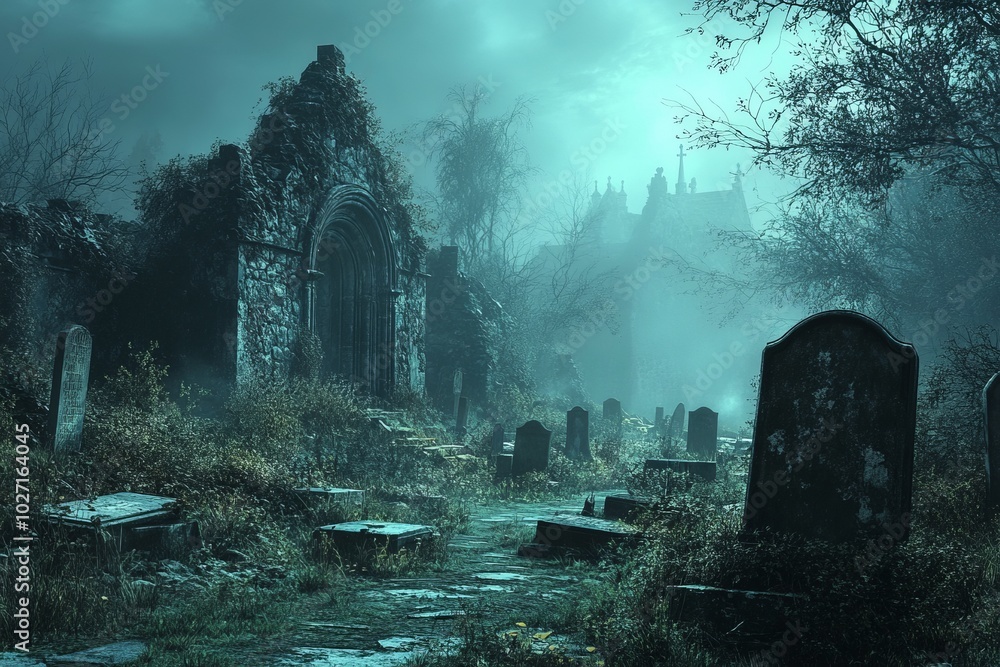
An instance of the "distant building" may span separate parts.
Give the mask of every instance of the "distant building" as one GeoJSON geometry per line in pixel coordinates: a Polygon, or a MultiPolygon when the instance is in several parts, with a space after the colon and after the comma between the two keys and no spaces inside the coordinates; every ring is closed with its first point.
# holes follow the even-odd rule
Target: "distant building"
{"type": "Polygon", "coordinates": [[[712,228],[749,228],[750,220],[742,188],[742,175],[738,168],[728,189],[699,192],[695,179],[686,180],[681,146],[677,180],[672,194],[662,168],[658,168],[647,186],[647,199],[641,213],[628,212],[624,182],[617,191],[609,178],[602,195],[596,183],[577,243],[542,247],[534,260],[551,276],[558,270],[577,282],[591,281],[593,298],[587,322],[559,334],[555,353],[572,356],[582,375],[584,387],[594,400],[617,397],[627,410],[646,412],[656,405],[663,405],[690,379],[678,376],[671,348],[683,340],[684,331],[698,318],[695,300],[679,287],[668,283],[663,260],[687,255],[710,246],[712,228]]]}

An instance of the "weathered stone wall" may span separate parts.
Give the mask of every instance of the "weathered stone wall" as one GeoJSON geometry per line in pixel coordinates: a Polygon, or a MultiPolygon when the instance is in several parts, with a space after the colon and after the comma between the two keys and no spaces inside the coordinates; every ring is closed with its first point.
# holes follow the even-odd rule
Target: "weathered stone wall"
{"type": "MultiPolygon", "coordinates": [[[[0,343],[16,351],[32,353],[42,363],[53,356],[57,332],[72,324],[84,325],[95,334],[95,340],[106,343],[116,324],[115,307],[134,276],[129,270],[116,264],[109,251],[111,220],[65,201],[53,200],[46,206],[0,204],[0,343]]],[[[95,363],[102,367],[108,366],[107,344],[95,348],[95,363]]],[[[8,373],[18,369],[3,368],[8,373]]]]}
{"type": "Polygon", "coordinates": [[[505,318],[501,306],[491,297],[480,283],[462,274],[458,267],[458,247],[446,246],[428,256],[427,305],[426,355],[427,359],[426,383],[428,396],[436,407],[450,413],[454,407],[453,380],[455,371],[461,369],[463,374],[462,393],[473,405],[485,406],[492,405],[496,393],[498,350],[505,323],[505,318]]]}

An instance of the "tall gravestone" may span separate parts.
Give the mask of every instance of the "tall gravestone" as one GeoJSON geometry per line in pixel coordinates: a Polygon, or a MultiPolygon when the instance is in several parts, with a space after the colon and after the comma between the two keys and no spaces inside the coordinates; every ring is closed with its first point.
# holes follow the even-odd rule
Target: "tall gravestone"
{"type": "Polygon", "coordinates": [[[517,476],[530,472],[543,471],[547,470],[550,441],[552,432],[548,430],[538,421],[532,420],[517,428],[516,432],[511,474],[517,476]]]}
{"type": "Polygon", "coordinates": [[[503,453],[503,449],[505,434],[504,428],[502,424],[496,424],[493,429],[491,439],[491,456],[496,457],[503,453]]]}
{"type": "Polygon", "coordinates": [[[986,451],[987,508],[992,513],[1000,512],[1000,373],[996,373],[985,386],[983,393],[984,424],[985,428],[986,451]]]}
{"type": "Polygon", "coordinates": [[[566,447],[566,456],[571,459],[582,459],[588,461],[592,460],[589,444],[589,412],[581,407],[577,406],[567,412],[566,447]]]}
{"type": "Polygon", "coordinates": [[[705,461],[714,461],[717,453],[718,421],[718,414],[707,407],[702,407],[690,412],[688,419],[687,452],[705,461]]]}
{"type": "Polygon", "coordinates": [[[665,412],[663,407],[655,407],[654,428],[654,432],[657,437],[663,437],[665,430],[665,412]]]}
{"type": "Polygon", "coordinates": [[[858,538],[905,539],[908,534],[911,499],[918,363],[915,348],[894,338],[877,322],[857,312],[840,310],[819,313],[803,320],[763,350],[759,394],[744,516],[744,529],[752,531],[766,528],[836,542],[858,538]]]}
{"type": "Polygon", "coordinates": [[[73,325],[58,334],[50,399],[49,432],[53,450],[57,455],[80,450],[81,444],[92,347],[92,339],[90,333],[83,326],[73,325]]]}
{"type": "Polygon", "coordinates": [[[620,401],[613,398],[609,398],[603,402],[602,416],[603,420],[611,426],[613,434],[620,435],[622,428],[623,415],[620,401]]]}

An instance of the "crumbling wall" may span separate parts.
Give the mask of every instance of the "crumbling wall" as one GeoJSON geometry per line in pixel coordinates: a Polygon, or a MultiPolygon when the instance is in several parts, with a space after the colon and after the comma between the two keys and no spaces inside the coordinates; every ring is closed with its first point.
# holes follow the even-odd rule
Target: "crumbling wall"
{"type": "Polygon", "coordinates": [[[435,407],[449,413],[453,410],[453,380],[456,369],[463,371],[462,394],[475,406],[488,406],[493,403],[497,389],[499,349],[505,326],[511,325],[502,308],[489,294],[481,283],[463,274],[459,269],[458,247],[447,246],[429,254],[428,259],[426,348],[427,367],[426,378],[427,393],[435,407]]]}

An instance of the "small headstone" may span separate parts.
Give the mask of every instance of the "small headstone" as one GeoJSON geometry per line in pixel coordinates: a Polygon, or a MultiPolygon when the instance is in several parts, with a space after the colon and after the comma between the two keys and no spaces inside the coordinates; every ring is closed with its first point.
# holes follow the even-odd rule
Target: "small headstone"
{"type": "Polygon", "coordinates": [[[496,480],[508,479],[511,475],[513,458],[513,454],[501,454],[497,456],[496,464],[496,480]]]}
{"type": "Polygon", "coordinates": [[[310,505],[322,501],[327,501],[336,503],[356,505],[362,505],[364,501],[364,491],[362,490],[331,487],[300,487],[292,490],[304,504],[310,505]]]}
{"type": "Polygon", "coordinates": [[[453,378],[454,418],[458,419],[460,397],[462,392],[463,376],[463,372],[459,369],[455,371],[453,378]]]}
{"type": "Polygon", "coordinates": [[[581,459],[588,461],[592,460],[589,444],[589,412],[581,407],[577,406],[567,412],[566,447],[566,453],[567,457],[574,460],[581,459]]]}
{"type": "Polygon", "coordinates": [[[530,472],[543,471],[547,470],[549,449],[552,432],[544,427],[540,422],[533,420],[516,429],[512,468],[512,476],[518,476],[530,472]]]}
{"type": "Polygon", "coordinates": [[[465,436],[467,433],[468,411],[469,413],[468,399],[464,396],[459,398],[458,408],[456,422],[456,433],[460,438],[465,436]]]}
{"type": "Polygon", "coordinates": [[[655,434],[658,438],[664,436],[665,426],[665,412],[663,407],[656,407],[655,410],[654,424],[655,434]]]}
{"type": "Polygon", "coordinates": [[[603,404],[602,419],[611,426],[613,433],[620,436],[623,422],[623,413],[620,401],[613,398],[608,398],[603,404]]]}
{"type": "Polygon", "coordinates": [[[491,443],[491,456],[496,457],[503,453],[505,434],[504,428],[502,424],[496,424],[493,429],[491,443]]]}
{"type": "Polygon", "coordinates": [[[876,321],[853,311],[827,311],[804,319],[763,350],[759,395],[744,516],[744,528],[754,531],[766,528],[837,543],[861,537],[882,541],[887,533],[893,541],[906,540],[910,519],[918,369],[918,360],[913,346],[896,340],[876,321]]]}
{"type": "Polygon", "coordinates": [[[669,421],[668,432],[668,437],[672,440],[676,440],[680,438],[684,430],[684,424],[686,412],[685,407],[683,403],[679,403],[675,408],[669,421]]]}
{"type": "Polygon", "coordinates": [[[710,461],[715,460],[717,449],[718,425],[718,414],[707,407],[702,407],[690,412],[688,420],[687,452],[698,457],[702,460],[710,461]]]}
{"type": "Polygon", "coordinates": [[[92,342],[91,334],[83,326],[73,325],[58,334],[50,398],[49,431],[53,449],[56,455],[80,451],[89,376],[92,342]]]}
{"type": "Polygon", "coordinates": [[[1000,373],[996,373],[984,387],[983,398],[986,444],[987,509],[992,513],[1000,511],[1000,373]]]}

